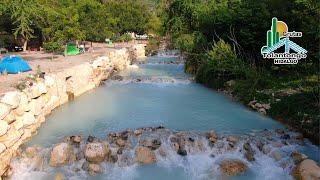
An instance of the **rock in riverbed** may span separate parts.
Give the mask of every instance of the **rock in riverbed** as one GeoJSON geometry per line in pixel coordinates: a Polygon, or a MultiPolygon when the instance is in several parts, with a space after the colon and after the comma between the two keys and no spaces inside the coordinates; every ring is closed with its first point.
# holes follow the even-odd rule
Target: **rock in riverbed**
{"type": "Polygon", "coordinates": [[[156,162],[156,157],[154,152],[150,149],[146,147],[140,146],[136,148],[135,153],[136,157],[136,161],[143,164],[150,164],[156,162]]]}
{"type": "Polygon", "coordinates": [[[105,159],[110,153],[111,152],[107,145],[107,144],[100,142],[94,142],[86,144],[85,150],[84,151],[84,155],[87,161],[94,163],[99,163],[105,160],[105,159]]]}
{"type": "Polygon", "coordinates": [[[223,160],[220,164],[220,166],[221,172],[225,175],[232,176],[237,175],[246,171],[248,167],[247,166],[245,163],[239,160],[231,159],[225,159],[227,160],[223,160]]]}
{"type": "Polygon", "coordinates": [[[75,160],[75,156],[73,151],[73,147],[70,145],[66,143],[61,143],[57,145],[52,149],[50,159],[50,165],[54,167],[61,166],[62,166],[71,162],[75,160]]]}

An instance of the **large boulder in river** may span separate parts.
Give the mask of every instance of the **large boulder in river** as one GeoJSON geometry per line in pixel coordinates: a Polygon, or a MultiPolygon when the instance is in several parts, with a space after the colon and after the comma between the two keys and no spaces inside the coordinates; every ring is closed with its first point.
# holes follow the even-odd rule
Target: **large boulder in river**
{"type": "Polygon", "coordinates": [[[100,142],[90,142],[92,143],[88,143],[85,148],[84,155],[87,161],[94,163],[99,163],[105,160],[105,159],[110,153],[111,152],[107,144],[100,142]]]}
{"type": "Polygon", "coordinates": [[[293,169],[292,174],[296,179],[303,180],[319,180],[320,178],[320,168],[315,161],[308,159],[307,159],[303,161],[297,166],[293,169]]]}
{"type": "Polygon", "coordinates": [[[52,152],[51,150],[50,162],[49,164],[54,167],[62,166],[69,163],[70,162],[74,161],[75,157],[73,149],[73,147],[67,143],[61,143],[53,147],[52,152]]]}
{"type": "Polygon", "coordinates": [[[304,154],[300,153],[296,151],[295,151],[291,153],[291,156],[295,164],[297,164],[308,158],[309,157],[304,154]]]}
{"type": "Polygon", "coordinates": [[[156,157],[154,152],[150,149],[146,147],[138,146],[140,147],[137,147],[135,151],[136,161],[143,164],[150,164],[156,162],[156,157]]]}
{"type": "Polygon", "coordinates": [[[225,175],[232,176],[237,175],[246,171],[248,167],[247,166],[245,163],[239,160],[233,159],[225,159],[227,160],[223,160],[220,164],[220,168],[221,172],[225,175]]]}

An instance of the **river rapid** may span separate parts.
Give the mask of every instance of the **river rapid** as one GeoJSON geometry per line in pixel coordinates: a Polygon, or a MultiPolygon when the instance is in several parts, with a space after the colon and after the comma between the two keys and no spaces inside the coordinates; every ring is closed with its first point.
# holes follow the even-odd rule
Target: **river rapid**
{"type": "Polygon", "coordinates": [[[299,140],[294,139],[299,134],[285,130],[285,126],[272,119],[250,110],[242,105],[215,91],[207,88],[192,81],[192,77],[184,73],[184,65],[178,56],[163,53],[156,56],[150,57],[144,62],[132,65],[126,70],[116,74],[102,86],[78,98],[74,101],[57,108],[47,119],[38,132],[22,149],[22,155],[25,147],[38,146],[38,155],[42,156],[40,166],[33,158],[21,155],[14,159],[11,165],[13,173],[10,179],[53,179],[59,171],[68,179],[176,179],[220,179],[224,177],[220,170],[220,163],[225,159],[237,159],[245,163],[248,169],[243,173],[227,178],[236,179],[292,179],[290,172],[295,164],[289,154],[295,151],[303,152],[311,159],[319,162],[319,147],[313,145],[307,140],[299,140]],[[93,176],[88,173],[83,167],[85,159],[81,158],[77,161],[61,167],[56,168],[49,166],[50,151],[55,144],[65,141],[65,137],[73,135],[82,135],[82,140],[78,148],[84,147],[86,139],[90,135],[101,141],[106,141],[112,150],[117,152],[117,146],[110,137],[118,137],[112,133],[131,132],[142,127],[154,127],[154,129],[144,129],[140,137],[130,133],[126,139],[131,146],[121,150],[121,154],[116,155],[118,162],[112,162],[105,161],[100,164],[102,171],[93,176]],[[142,165],[134,161],[136,148],[141,144],[141,138],[157,139],[164,154],[160,151],[158,146],[155,150],[156,162],[148,165],[142,165]],[[183,134],[188,144],[182,144],[187,153],[183,155],[177,153],[172,137],[179,136],[177,142],[181,147],[179,134],[183,134]],[[245,154],[247,150],[245,143],[249,143],[255,161],[250,161],[245,154]],[[212,130],[218,135],[216,142],[212,143],[206,134],[212,130]],[[263,151],[263,147],[258,146],[260,142],[268,146],[268,150],[263,151]],[[194,146],[194,139],[201,145],[201,150],[194,146]],[[124,166],[122,160],[127,155],[127,160],[124,166]],[[155,128],[160,127],[166,131],[162,132],[155,128]],[[236,137],[236,143],[229,138],[236,137]]]}

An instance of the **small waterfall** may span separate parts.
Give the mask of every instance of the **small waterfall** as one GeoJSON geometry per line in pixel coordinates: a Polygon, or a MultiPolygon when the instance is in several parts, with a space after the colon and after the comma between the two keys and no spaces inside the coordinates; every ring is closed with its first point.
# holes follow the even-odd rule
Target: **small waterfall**
{"type": "MultiPolygon", "coordinates": [[[[139,128],[134,130],[129,129],[121,132],[115,132],[109,133],[105,139],[98,139],[94,137],[89,137],[85,140],[77,141],[77,145],[72,139],[73,136],[65,138],[63,142],[71,144],[77,157],[75,161],[58,168],[54,168],[49,165],[51,148],[44,148],[36,147],[36,154],[30,155],[30,150],[22,149],[20,155],[13,161],[11,165],[13,172],[11,179],[45,179],[54,177],[57,172],[61,172],[69,179],[85,179],[90,177],[94,177],[98,179],[139,179],[144,176],[142,175],[140,169],[146,166],[142,162],[137,159],[137,148],[142,147],[155,154],[155,164],[169,173],[171,169],[175,169],[190,179],[217,179],[225,177],[221,171],[221,163],[225,160],[235,160],[243,163],[248,169],[243,173],[239,174],[239,177],[244,176],[250,179],[292,179],[290,173],[294,165],[294,161],[290,155],[306,142],[299,140],[299,135],[291,132],[282,132],[263,130],[250,135],[218,135],[213,131],[206,132],[188,131],[176,131],[161,127],[156,127],[139,128]],[[78,155],[84,152],[85,146],[91,142],[102,142],[107,144],[110,152],[106,160],[100,163],[101,172],[93,176],[88,173],[84,166],[86,159],[83,155],[78,155]]],[[[176,173],[171,172],[173,179],[176,173]]],[[[141,155],[149,156],[147,152],[141,155]]],[[[150,157],[144,157],[143,161],[150,157]]]]}

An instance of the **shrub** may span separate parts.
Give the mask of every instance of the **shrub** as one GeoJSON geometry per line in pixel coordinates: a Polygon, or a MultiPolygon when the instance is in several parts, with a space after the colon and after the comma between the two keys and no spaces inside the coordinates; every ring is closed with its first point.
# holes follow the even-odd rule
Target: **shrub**
{"type": "Polygon", "coordinates": [[[149,55],[154,55],[156,54],[158,49],[159,49],[160,44],[160,40],[156,38],[150,38],[146,47],[146,53],[149,57],[149,55]]]}
{"type": "Polygon", "coordinates": [[[235,52],[227,42],[220,40],[214,44],[212,50],[208,51],[196,75],[196,80],[201,83],[203,83],[211,87],[219,88],[222,87],[225,82],[232,79],[244,79],[250,74],[249,70],[241,60],[237,56],[235,52]]]}

